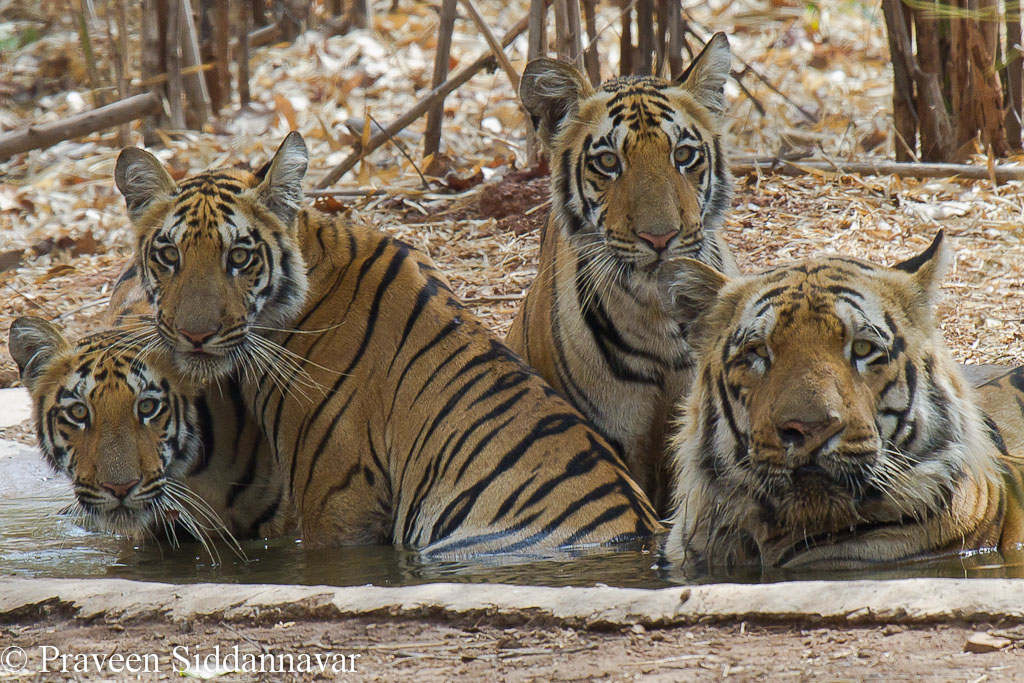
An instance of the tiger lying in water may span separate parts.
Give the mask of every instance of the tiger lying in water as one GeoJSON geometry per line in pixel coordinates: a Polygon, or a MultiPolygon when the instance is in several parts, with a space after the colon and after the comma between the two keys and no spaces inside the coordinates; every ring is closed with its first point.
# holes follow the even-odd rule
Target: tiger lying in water
{"type": "MultiPolygon", "coordinates": [[[[1012,547],[1024,540],[1022,470],[1009,458],[997,425],[982,412],[976,394],[952,360],[932,314],[947,258],[940,234],[926,252],[890,268],[846,257],[814,258],[734,280],[696,261],[679,262],[680,271],[664,280],[663,292],[682,317],[698,317],[693,334],[701,349],[697,380],[672,449],[678,508],[665,546],[666,558],[693,571],[739,567],[839,569],[931,557],[979,549],[1012,547]]],[[[1020,411],[995,416],[1005,432],[1024,433],[1020,411]]]]}
{"type": "Polygon", "coordinates": [[[299,512],[303,541],[308,547],[387,542],[418,548],[429,554],[526,553],[647,538],[660,528],[651,506],[610,446],[585,420],[466,311],[425,255],[373,229],[347,224],[311,209],[299,209],[308,154],[301,136],[292,132],[262,171],[216,170],[174,182],[155,157],[139,149],[124,149],[114,170],[138,236],[136,262],[139,280],[157,308],[155,331],[180,372],[203,383],[236,371],[244,401],[272,444],[299,512]]]}
{"type": "Polygon", "coordinates": [[[39,447],[50,467],[71,479],[76,500],[73,511],[88,526],[127,535],[135,540],[163,534],[176,544],[180,528],[205,543],[213,559],[219,555],[208,543],[214,535],[228,539],[277,535],[293,529],[291,506],[267,442],[246,414],[234,384],[205,393],[181,381],[167,354],[158,349],[147,351],[130,330],[113,328],[70,343],[54,324],[29,316],[16,319],[10,329],[9,349],[21,372],[21,380],[32,396],[39,447]]]}

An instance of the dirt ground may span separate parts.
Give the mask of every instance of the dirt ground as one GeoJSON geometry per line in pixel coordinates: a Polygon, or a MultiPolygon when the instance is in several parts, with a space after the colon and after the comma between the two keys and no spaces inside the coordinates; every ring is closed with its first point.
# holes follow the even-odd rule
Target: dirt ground
{"type": "MultiPolygon", "coordinates": [[[[964,652],[964,643],[981,626],[827,628],[765,625],[703,625],[646,631],[641,625],[622,632],[587,632],[548,626],[505,628],[496,625],[415,620],[387,621],[356,619],[339,622],[287,622],[260,626],[214,623],[177,626],[164,623],[84,624],[53,616],[37,623],[0,626],[0,648],[22,647],[28,658],[28,668],[17,680],[135,680],[135,674],[116,673],[117,663],[75,674],[76,654],[138,654],[142,680],[175,680],[186,662],[215,662],[230,665],[233,652],[244,665],[247,654],[292,655],[297,663],[304,653],[330,662],[327,675],[279,673],[288,667],[287,658],[263,659],[264,674],[225,674],[217,680],[382,680],[602,681],[753,680],[856,680],[1009,681],[1024,678],[1024,649],[1011,649],[981,654],[964,652]],[[43,655],[47,656],[46,673],[41,673],[43,655]]],[[[0,671],[0,680],[15,676],[0,671]]]]}

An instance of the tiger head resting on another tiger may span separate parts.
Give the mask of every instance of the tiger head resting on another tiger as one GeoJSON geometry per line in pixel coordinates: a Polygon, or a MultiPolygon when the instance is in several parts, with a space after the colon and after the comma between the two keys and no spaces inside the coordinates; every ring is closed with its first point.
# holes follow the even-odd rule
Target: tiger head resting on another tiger
{"type": "Polygon", "coordinates": [[[168,354],[152,342],[149,303],[136,285],[134,270],[129,268],[114,287],[107,319],[110,328],[70,342],[54,324],[29,316],[16,319],[10,329],[9,348],[32,398],[38,443],[48,465],[71,480],[76,500],[73,510],[90,527],[127,535],[136,541],[161,534],[177,545],[179,529],[204,543],[215,562],[219,553],[208,542],[216,535],[238,548],[234,538],[275,536],[294,529],[294,514],[269,444],[246,411],[235,383],[228,380],[209,392],[180,376],[168,354]]]}
{"type": "Polygon", "coordinates": [[[650,76],[621,77],[606,82],[595,90],[584,76],[567,64],[549,59],[532,60],[524,72],[519,93],[549,154],[552,171],[550,219],[543,232],[538,274],[509,332],[507,342],[582,411],[619,450],[633,474],[663,513],[667,510],[668,484],[663,453],[663,426],[692,379],[692,355],[678,323],[668,315],[657,294],[657,274],[668,259],[691,256],[731,275],[739,271],[719,232],[732,196],[732,181],[722,142],[725,79],[729,76],[731,54],[725,34],[716,34],[684,73],[673,82],[650,76]]]}
{"type": "MultiPolygon", "coordinates": [[[[10,329],[9,350],[20,369],[22,382],[32,395],[39,445],[49,466],[71,479],[77,502],[75,510],[100,529],[129,535],[137,540],[178,520],[197,531],[211,521],[207,516],[196,517],[195,497],[180,483],[197,460],[203,443],[196,403],[198,391],[180,382],[166,355],[156,350],[142,356],[127,332],[116,330],[102,332],[69,342],[55,325],[39,318],[27,316],[16,319],[10,329]]],[[[201,515],[210,507],[200,504],[201,515]]]]}
{"type": "Polygon", "coordinates": [[[696,383],[687,402],[683,422],[672,443],[677,509],[665,549],[667,559],[693,571],[721,571],[746,565],[772,569],[844,569],[1017,544],[1022,540],[1019,469],[1008,466],[1004,444],[947,350],[932,314],[948,257],[940,234],[926,251],[891,268],[845,257],[812,258],[752,276],[732,279],[694,260],[679,260],[679,270],[663,280],[663,293],[682,319],[697,318],[692,336],[700,354],[696,383]]]}

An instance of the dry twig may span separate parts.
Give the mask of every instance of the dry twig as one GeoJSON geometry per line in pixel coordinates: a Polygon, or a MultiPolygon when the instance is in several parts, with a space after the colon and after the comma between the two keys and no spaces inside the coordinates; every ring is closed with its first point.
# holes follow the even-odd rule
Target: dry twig
{"type": "Polygon", "coordinates": [[[93,110],[51,123],[30,126],[29,128],[0,135],[0,159],[5,159],[16,154],[38,148],[47,147],[61,141],[79,137],[145,116],[159,110],[161,104],[151,92],[130,97],[93,110]]]}
{"type": "MultiPolygon", "coordinates": [[[[443,84],[433,89],[408,111],[393,122],[382,131],[374,135],[365,147],[352,154],[325,175],[316,185],[316,189],[323,189],[333,184],[356,165],[362,157],[372,152],[420,117],[437,102],[468,81],[478,72],[490,64],[494,64],[494,57],[488,53],[457,72],[443,84]]],[[[523,18],[511,29],[504,36],[501,43],[502,47],[507,46],[527,28],[528,18],[523,18]]]]}
{"type": "Polygon", "coordinates": [[[756,173],[777,173],[787,175],[803,175],[809,173],[832,174],[887,175],[922,178],[944,178],[957,177],[973,179],[990,179],[994,177],[997,182],[1024,180],[1024,167],[1002,166],[975,166],[963,164],[935,163],[893,162],[887,160],[845,161],[811,160],[795,162],[777,158],[763,159],[747,159],[735,159],[730,166],[734,174],[745,175],[756,173]]]}

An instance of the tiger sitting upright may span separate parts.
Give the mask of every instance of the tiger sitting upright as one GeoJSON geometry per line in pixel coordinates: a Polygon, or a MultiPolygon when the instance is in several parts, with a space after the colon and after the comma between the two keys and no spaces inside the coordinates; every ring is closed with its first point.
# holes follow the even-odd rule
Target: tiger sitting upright
{"type": "MultiPolygon", "coordinates": [[[[743,565],[774,569],[849,569],[986,549],[1015,548],[1024,540],[1024,492],[1020,463],[1009,456],[995,423],[982,412],[975,392],[951,358],[932,313],[947,258],[940,234],[926,251],[891,268],[848,257],[814,258],[772,269],[753,277],[729,278],[697,261],[681,259],[662,283],[666,298],[681,318],[695,321],[692,339],[700,355],[696,382],[687,402],[681,428],[672,441],[677,509],[665,548],[667,559],[692,571],[726,571],[743,565]]],[[[1022,434],[1024,426],[1019,415],[996,417],[1000,428],[1022,434]]]]}
{"type": "Polygon", "coordinates": [[[692,380],[692,354],[681,325],[669,316],[658,297],[655,282],[665,260],[690,255],[730,275],[739,271],[719,232],[732,195],[732,180],[720,137],[723,128],[724,86],[732,59],[726,37],[719,32],[675,83],[652,77],[622,77],[604,83],[596,92],[572,66],[550,59],[531,60],[524,73],[519,93],[549,154],[552,171],[550,216],[542,235],[538,274],[509,332],[506,342],[590,419],[623,456],[627,466],[663,516],[667,514],[669,485],[664,440],[664,426],[692,380]]]}
{"type": "Polygon", "coordinates": [[[174,182],[154,156],[131,147],[120,154],[114,173],[138,236],[136,261],[140,282],[156,303],[156,334],[182,374],[204,381],[236,372],[248,408],[271,441],[298,510],[303,541],[307,547],[389,542],[445,557],[490,553],[538,554],[554,549],[642,540],[661,528],[647,499],[604,439],[568,404],[467,312],[425,255],[377,231],[299,207],[308,157],[301,135],[292,132],[260,173],[219,169],[174,182]]]}

